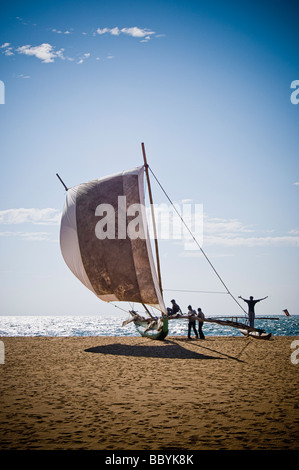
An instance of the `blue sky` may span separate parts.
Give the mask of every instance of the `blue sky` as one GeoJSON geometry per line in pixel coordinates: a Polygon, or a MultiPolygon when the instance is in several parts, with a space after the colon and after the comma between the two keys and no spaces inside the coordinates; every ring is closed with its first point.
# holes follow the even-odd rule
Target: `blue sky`
{"type": "MultiPolygon", "coordinates": [[[[291,102],[291,81],[299,80],[298,31],[298,3],[290,1],[134,1],[88,1],[1,2],[0,37],[0,78],[5,86],[5,104],[0,105],[1,134],[0,237],[0,314],[105,314],[116,310],[99,300],[75,279],[64,263],[59,248],[59,220],[65,197],[64,191],[55,175],[58,171],[68,187],[142,164],[141,142],[145,142],[149,163],[173,201],[180,203],[187,200],[204,206],[203,249],[234,295],[261,297],[268,295],[268,299],[257,307],[257,313],[278,315],[286,307],[292,313],[299,313],[299,231],[298,208],[299,182],[299,106],[291,102]]],[[[199,252],[184,250],[183,243],[161,240],[160,248],[164,289],[222,291],[222,286],[199,252]]],[[[190,302],[209,315],[242,313],[229,296],[218,294],[184,294],[165,291],[166,304],[174,296],[184,309],[190,302]]],[[[158,187],[152,183],[156,203],[167,202],[158,187]]]]}

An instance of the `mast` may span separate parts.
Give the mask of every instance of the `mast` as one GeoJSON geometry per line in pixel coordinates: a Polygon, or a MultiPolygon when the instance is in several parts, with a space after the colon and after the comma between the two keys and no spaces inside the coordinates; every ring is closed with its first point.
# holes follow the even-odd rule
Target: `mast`
{"type": "Polygon", "coordinates": [[[60,177],[58,173],[56,173],[56,175],[64,187],[67,192],[68,190],[68,188],[67,187],[60,177]]]}
{"type": "Polygon", "coordinates": [[[155,219],[154,211],[152,194],[149,175],[147,159],[146,156],[144,143],[142,143],[142,148],[144,163],[147,181],[149,194],[150,203],[152,220],[153,225],[154,237],[156,256],[157,264],[157,268],[159,284],[160,290],[162,294],[162,284],[160,267],[160,263],[158,245],[158,244],[155,219]]]}

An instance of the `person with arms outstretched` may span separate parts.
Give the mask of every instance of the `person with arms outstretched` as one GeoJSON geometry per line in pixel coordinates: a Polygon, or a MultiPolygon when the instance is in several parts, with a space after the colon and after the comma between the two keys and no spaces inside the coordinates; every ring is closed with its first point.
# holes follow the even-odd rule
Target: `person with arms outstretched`
{"type": "Polygon", "coordinates": [[[238,297],[248,304],[248,310],[249,326],[253,328],[254,328],[255,312],[254,307],[256,303],[267,298],[269,296],[267,296],[263,298],[254,300],[253,296],[249,296],[251,297],[249,299],[245,299],[241,296],[238,297]]]}

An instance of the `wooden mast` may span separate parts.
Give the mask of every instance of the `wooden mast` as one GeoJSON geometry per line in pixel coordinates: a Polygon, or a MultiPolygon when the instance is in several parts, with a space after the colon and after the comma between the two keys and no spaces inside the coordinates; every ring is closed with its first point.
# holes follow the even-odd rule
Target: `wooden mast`
{"type": "Polygon", "coordinates": [[[162,284],[160,267],[160,263],[158,245],[156,227],[154,212],[152,193],[151,188],[149,175],[147,159],[146,156],[144,143],[142,143],[142,148],[144,163],[147,181],[148,187],[152,218],[153,226],[154,237],[156,256],[157,264],[157,268],[159,284],[160,290],[162,294],[162,284]]]}

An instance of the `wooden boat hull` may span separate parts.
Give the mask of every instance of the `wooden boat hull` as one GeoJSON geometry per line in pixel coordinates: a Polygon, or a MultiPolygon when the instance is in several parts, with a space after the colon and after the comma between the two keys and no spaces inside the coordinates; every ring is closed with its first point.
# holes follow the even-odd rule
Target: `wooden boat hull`
{"type": "Polygon", "coordinates": [[[142,331],[143,327],[145,330],[148,323],[136,320],[134,322],[137,330],[140,335],[154,340],[163,340],[167,337],[168,333],[168,319],[165,317],[163,317],[163,325],[162,327],[159,331],[155,328],[150,329],[146,331],[142,331]]]}
{"type": "Polygon", "coordinates": [[[239,330],[244,336],[248,336],[257,339],[268,340],[271,338],[272,334],[270,333],[266,333],[260,332],[262,333],[255,331],[251,331],[239,329],[239,330]]]}

